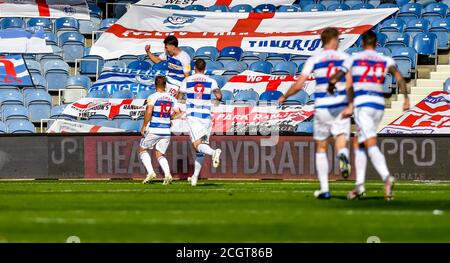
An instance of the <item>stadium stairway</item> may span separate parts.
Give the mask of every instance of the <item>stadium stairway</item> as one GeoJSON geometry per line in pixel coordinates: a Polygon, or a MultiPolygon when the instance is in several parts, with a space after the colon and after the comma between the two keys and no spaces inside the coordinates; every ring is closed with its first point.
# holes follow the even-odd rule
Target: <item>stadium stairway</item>
{"type": "MultiPolygon", "coordinates": [[[[411,80],[408,84],[408,88],[411,107],[412,107],[426,97],[430,93],[434,91],[442,90],[444,82],[450,75],[450,67],[449,60],[450,54],[438,54],[438,66],[430,65],[418,65],[418,80],[411,80]]],[[[403,102],[403,95],[399,94],[400,95],[394,95],[386,104],[387,106],[384,117],[378,128],[380,130],[403,114],[402,108],[403,102]]]]}

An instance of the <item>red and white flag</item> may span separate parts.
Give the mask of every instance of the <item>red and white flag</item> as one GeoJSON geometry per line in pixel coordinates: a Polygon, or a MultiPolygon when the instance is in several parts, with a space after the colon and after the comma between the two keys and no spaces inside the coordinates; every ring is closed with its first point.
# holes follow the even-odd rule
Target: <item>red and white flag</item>
{"type": "Polygon", "coordinates": [[[220,50],[228,46],[238,46],[245,50],[261,52],[271,52],[310,55],[320,52],[322,44],[320,38],[320,33],[327,27],[335,27],[341,31],[341,42],[340,49],[344,50],[353,45],[361,34],[398,10],[398,8],[362,10],[355,10],[336,12],[300,12],[286,13],[282,12],[270,13],[225,13],[173,10],[148,6],[132,5],[126,14],[115,24],[106,31],[93,46],[91,50],[91,55],[99,55],[106,59],[113,59],[125,54],[140,55],[145,53],[144,47],[149,43],[152,47],[151,52],[164,52],[163,39],[169,35],[174,35],[179,38],[180,46],[189,46],[195,49],[205,46],[215,46],[220,50]]]}
{"type": "MultiPolygon", "coordinates": [[[[244,0],[142,0],[137,3],[139,5],[157,6],[172,5],[177,5],[183,8],[192,5],[202,5],[208,7],[214,5],[223,5],[232,7],[237,5],[244,4],[248,4],[255,7],[261,4],[266,4],[270,1],[264,0],[250,0],[252,1],[244,0]]],[[[296,0],[273,0],[269,3],[276,6],[283,5],[289,5],[293,4],[296,0]]]]}
{"type": "Polygon", "coordinates": [[[411,109],[407,111],[393,122],[381,130],[380,133],[389,134],[450,134],[450,93],[443,91],[436,91],[431,93],[423,100],[417,104],[411,109]]]}
{"type": "Polygon", "coordinates": [[[78,122],[69,121],[65,120],[57,120],[52,123],[52,124],[47,131],[47,133],[112,133],[125,132],[125,130],[121,129],[113,128],[102,126],[94,125],[78,122]]]}
{"type": "Polygon", "coordinates": [[[82,20],[90,20],[89,9],[86,0],[19,0],[21,1],[13,0],[0,1],[0,17],[43,17],[50,18],[71,17],[82,20]]]}

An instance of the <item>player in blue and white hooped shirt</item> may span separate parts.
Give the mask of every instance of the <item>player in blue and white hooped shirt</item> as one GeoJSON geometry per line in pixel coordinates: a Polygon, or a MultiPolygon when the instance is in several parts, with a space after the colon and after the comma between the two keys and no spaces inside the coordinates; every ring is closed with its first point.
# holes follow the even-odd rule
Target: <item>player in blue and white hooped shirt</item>
{"type": "MultiPolygon", "coordinates": [[[[385,183],[385,199],[388,200],[392,199],[392,191],[394,184],[394,177],[390,175],[385,158],[377,145],[377,128],[383,117],[384,112],[385,102],[383,87],[386,75],[390,73],[394,76],[400,89],[404,95],[404,101],[403,110],[409,109],[409,100],[407,94],[406,83],[401,74],[397,68],[393,59],[376,52],[377,36],[373,31],[368,31],[362,35],[362,41],[363,51],[355,54],[344,62],[343,69],[330,79],[330,88],[345,74],[349,87],[349,99],[354,106],[354,118],[358,128],[356,136],[353,143],[355,156],[356,184],[355,189],[349,193],[347,197],[351,200],[358,198],[364,194],[365,190],[364,186],[367,161],[366,151],[373,165],[385,183]]],[[[345,114],[352,115],[351,110],[345,114]]]]}
{"type": "Polygon", "coordinates": [[[334,28],[325,28],[321,35],[321,39],[323,44],[323,50],[307,60],[302,71],[301,75],[295,84],[278,101],[282,103],[291,96],[300,91],[308,77],[313,73],[316,80],[315,93],[314,91],[315,102],[314,127],[314,138],[316,145],[315,165],[320,183],[320,189],[313,194],[320,199],[330,199],[328,180],[329,167],[327,155],[329,137],[333,136],[335,140],[335,146],[339,160],[341,174],[344,178],[348,177],[350,173],[349,152],[347,145],[349,140],[350,132],[350,119],[343,117],[342,113],[348,106],[348,102],[346,94],[347,88],[345,82],[345,78],[340,79],[336,85],[338,90],[334,95],[327,93],[329,78],[336,72],[340,70],[344,61],[348,58],[347,54],[337,51],[339,43],[339,31],[334,28]]]}
{"type": "Polygon", "coordinates": [[[195,62],[195,74],[186,78],[183,82],[181,86],[179,97],[183,94],[186,94],[186,108],[187,124],[189,129],[189,133],[192,144],[197,153],[194,172],[191,178],[191,185],[195,187],[203,164],[205,154],[212,156],[213,165],[216,169],[220,163],[221,149],[212,149],[209,145],[209,138],[212,126],[211,118],[212,94],[214,94],[217,100],[221,100],[222,95],[216,81],[204,74],[206,67],[206,62],[202,59],[197,59],[195,62]]]}
{"type": "Polygon", "coordinates": [[[165,91],[166,87],[166,80],[164,76],[157,76],[155,79],[155,87],[156,91],[154,94],[150,95],[147,101],[147,108],[145,113],[143,125],[141,129],[141,133],[143,137],[140,142],[139,152],[140,154],[140,158],[145,167],[147,172],[147,176],[143,182],[144,184],[149,183],[156,178],[156,174],[153,169],[151,162],[151,157],[147,150],[155,148],[156,150],[156,157],[164,173],[164,185],[171,184],[172,178],[168,162],[164,155],[169,145],[171,133],[170,129],[171,125],[171,120],[179,116],[180,112],[177,101],[175,98],[165,91]]]}
{"type": "Polygon", "coordinates": [[[150,52],[151,46],[147,45],[145,48],[147,54],[152,62],[156,64],[162,61],[167,61],[168,66],[167,79],[166,91],[175,97],[177,97],[181,83],[186,77],[190,75],[191,67],[191,59],[189,55],[178,47],[178,39],[174,36],[167,36],[164,41],[165,48],[165,52],[157,56],[156,56],[150,52]]]}

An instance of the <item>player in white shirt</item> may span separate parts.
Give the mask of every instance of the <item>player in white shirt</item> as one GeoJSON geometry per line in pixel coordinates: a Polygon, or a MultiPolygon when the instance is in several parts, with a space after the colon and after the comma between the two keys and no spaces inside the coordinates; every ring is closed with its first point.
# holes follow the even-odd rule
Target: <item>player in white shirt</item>
{"type": "Polygon", "coordinates": [[[315,91],[314,138],[316,142],[316,148],[315,163],[321,189],[314,193],[317,198],[322,199],[330,199],[328,180],[329,167],[327,155],[329,137],[333,136],[335,141],[335,147],[340,164],[341,175],[345,178],[349,176],[350,172],[349,153],[347,146],[350,134],[350,118],[344,118],[342,112],[348,109],[348,103],[346,94],[347,90],[344,77],[336,84],[338,91],[333,95],[327,93],[329,77],[342,68],[342,64],[349,57],[344,52],[337,51],[339,43],[339,31],[334,28],[326,28],[321,35],[323,46],[323,50],[307,60],[302,71],[301,75],[295,84],[288,90],[286,94],[279,99],[280,104],[284,102],[289,97],[300,91],[308,77],[313,73],[316,81],[315,91]]]}
{"type": "Polygon", "coordinates": [[[150,48],[151,50],[151,45],[146,45],[145,50],[151,61],[156,64],[162,61],[167,61],[168,65],[167,80],[166,91],[176,97],[178,93],[181,83],[185,78],[190,75],[191,67],[191,59],[189,55],[178,47],[178,39],[174,36],[167,36],[164,41],[165,48],[165,52],[157,56],[151,53],[150,48]]]}
{"type": "Polygon", "coordinates": [[[211,119],[211,102],[212,94],[214,93],[216,99],[221,101],[222,95],[216,81],[204,74],[206,67],[206,62],[202,59],[197,59],[195,62],[195,74],[186,78],[182,83],[179,96],[180,98],[184,94],[186,94],[186,108],[187,124],[189,129],[189,133],[192,144],[197,153],[195,161],[195,168],[194,173],[191,178],[191,185],[196,186],[203,163],[205,154],[212,156],[213,165],[216,169],[220,163],[221,149],[212,149],[209,145],[209,138],[212,126],[211,119]]]}
{"type": "MultiPolygon", "coordinates": [[[[363,195],[365,191],[364,185],[367,161],[366,151],[373,165],[385,183],[385,200],[392,200],[392,192],[395,179],[390,174],[383,154],[377,145],[377,132],[378,126],[382,119],[384,113],[385,101],[383,87],[386,75],[390,73],[394,76],[400,89],[404,95],[403,111],[409,109],[409,100],[407,94],[406,83],[397,68],[393,59],[376,52],[377,37],[373,31],[368,31],[362,35],[362,41],[363,51],[355,54],[344,62],[343,69],[330,79],[330,93],[336,81],[346,73],[347,85],[351,87],[349,90],[349,99],[354,105],[354,118],[358,128],[356,136],[353,143],[355,156],[356,184],[355,189],[348,194],[348,199],[355,199],[363,195]]],[[[350,111],[346,113],[350,116],[353,113],[350,111]]]]}
{"type": "Polygon", "coordinates": [[[166,78],[163,76],[157,76],[155,79],[155,87],[156,91],[154,94],[150,95],[147,101],[147,107],[141,132],[143,138],[141,139],[139,148],[140,158],[145,167],[147,172],[147,176],[143,182],[145,184],[149,183],[156,178],[156,174],[153,169],[150,155],[147,151],[150,149],[156,148],[156,157],[164,173],[164,185],[171,184],[172,178],[168,162],[164,155],[169,145],[171,133],[170,131],[171,123],[171,119],[174,119],[180,115],[180,111],[176,99],[165,91],[166,87],[166,78]]]}

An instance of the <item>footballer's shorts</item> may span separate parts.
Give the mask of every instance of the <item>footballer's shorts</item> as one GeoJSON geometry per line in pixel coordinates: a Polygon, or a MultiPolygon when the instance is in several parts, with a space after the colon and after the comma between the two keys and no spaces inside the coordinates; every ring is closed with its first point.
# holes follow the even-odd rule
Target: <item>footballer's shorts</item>
{"type": "Polygon", "coordinates": [[[202,143],[209,144],[209,138],[211,133],[212,125],[211,120],[209,119],[204,119],[193,117],[188,117],[187,119],[187,123],[189,131],[189,135],[192,143],[200,139],[202,143]]]}
{"type": "Polygon", "coordinates": [[[341,134],[345,135],[346,139],[349,140],[350,136],[350,127],[351,123],[350,118],[342,118],[342,112],[345,108],[341,107],[336,109],[322,109],[320,108],[315,110],[313,125],[314,131],[313,139],[320,141],[327,140],[331,136],[336,137],[341,134]]]}
{"type": "Polygon", "coordinates": [[[140,143],[140,147],[141,147],[147,150],[150,149],[154,149],[154,148],[160,152],[160,153],[165,154],[169,145],[170,141],[170,136],[162,136],[146,133],[145,137],[141,139],[140,143]]]}
{"type": "Polygon", "coordinates": [[[380,123],[382,119],[384,114],[383,110],[376,109],[368,107],[356,107],[354,114],[354,118],[357,125],[357,131],[358,143],[361,143],[369,139],[377,136],[377,130],[380,123]]]}

